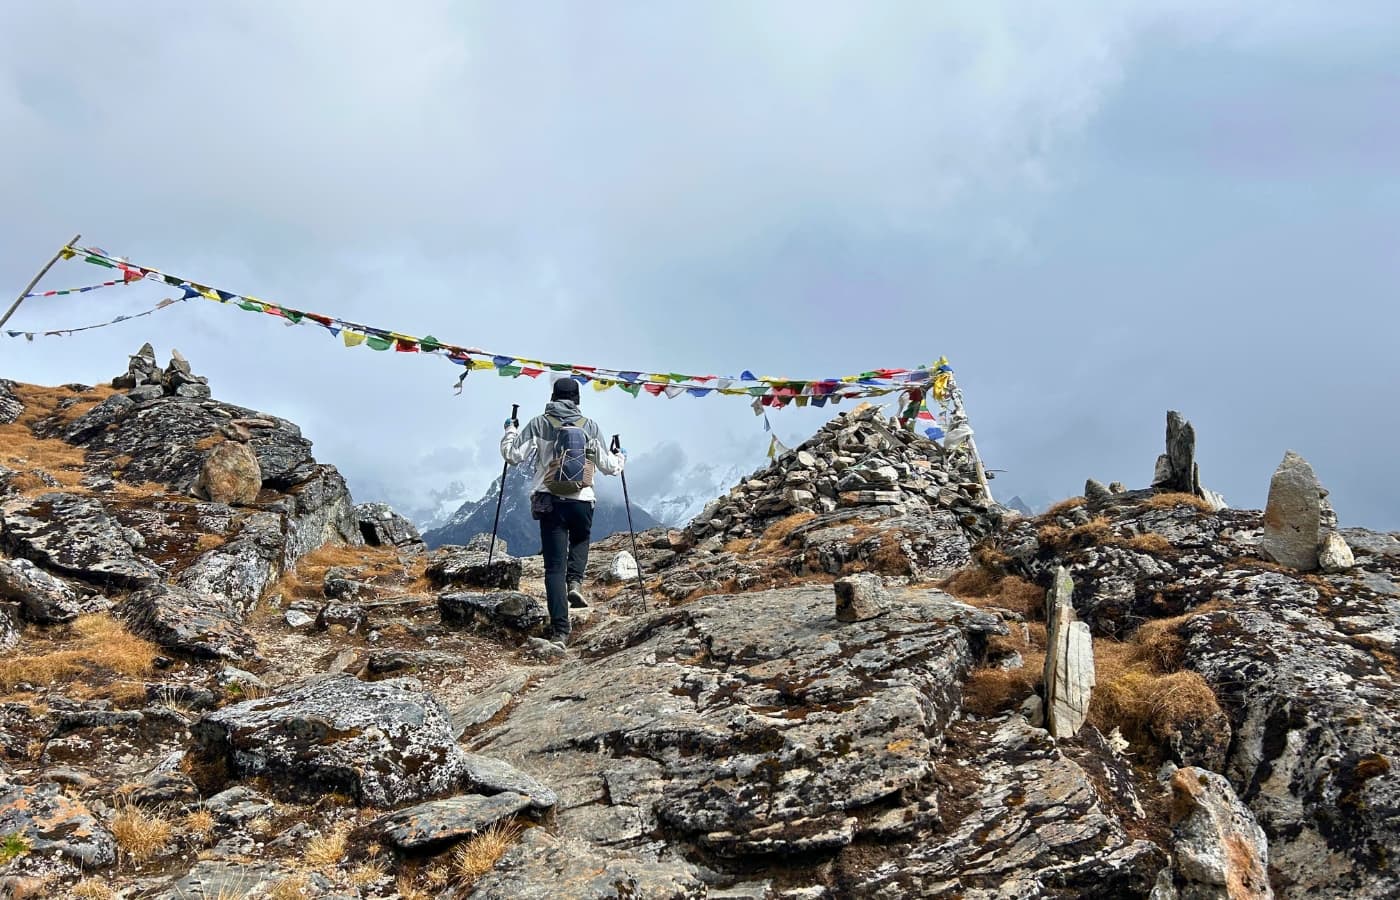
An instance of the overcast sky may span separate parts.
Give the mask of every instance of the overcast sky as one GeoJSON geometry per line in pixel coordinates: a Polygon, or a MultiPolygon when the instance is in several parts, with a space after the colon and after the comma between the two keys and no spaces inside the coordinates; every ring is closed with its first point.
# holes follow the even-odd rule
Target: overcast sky
{"type": "MultiPolygon", "coordinates": [[[[1146,485],[1171,407],[1196,424],[1203,480],[1237,506],[1262,506],[1271,472],[1289,447],[1312,461],[1344,522],[1400,529],[1400,478],[1396,474],[1400,257],[1400,3],[1376,2],[902,3],[126,3],[118,15],[84,2],[0,4],[0,283],[15,293],[71,233],[130,260],[280,303],[504,353],[647,371],[754,372],[811,379],[950,357],[999,495],[1072,496],[1089,476],[1146,485]]],[[[422,512],[454,480],[476,495],[500,469],[494,447],[510,403],[541,406],[548,386],[479,372],[457,398],[447,361],[343,347],[321,331],[201,301],[80,337],[0,341],[0,376],[46,383],[108,380],[143,341],[183,351],[222,398],[294,419],[363,498],[422,512]]],[[[649,465],[635,491],[653,497],[698,463],[749,468],[762,462],[768,438],[742,399],[632,399],[616,392],[584,395],[587,411],[649,465]]],[[[7,327],[37,330],[86,324],[148,307],[164,292],[148,284],[28,303],[7,327]]],[[[771,417],[783,440],[796,443],[831,412],[786,410],[771,417]]],[[[46,288],[98,282],[104,271],[72,261],[54,268],[46,288]]]]}

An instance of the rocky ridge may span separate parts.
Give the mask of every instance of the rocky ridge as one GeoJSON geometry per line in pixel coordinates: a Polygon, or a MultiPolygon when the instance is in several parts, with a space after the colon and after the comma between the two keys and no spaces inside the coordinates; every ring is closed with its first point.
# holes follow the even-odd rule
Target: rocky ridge
{"type": "Polygon", "coordinates": [[[543,621],[541,560],[480,544],[426,551],[412,526],[381,505],[354,506],[336,470],[314,460],[294,424],[215,401],[181,358],[161,370],[143,347],[113,390],[0,384],[0,646],[0,867],[0,890],[11,896],[209,896],[722,898],[927,897],[1383,897],[1396,895],[1399,711],[1400,537],[1337,527],[1316,477],[1286,459],[1288,493],[1264,513],[1230,509],[1201,486],[1189,422],[1168,420],[1168,447],[1147,490],[1097,485],[1033,520],[986,501],[965,458],[897,428],[870,406],[850,410],[717,500],[686,530],[639,533],[639,559],[623,558],[625,535],[597,542],[588,571],[592,607],[576,611],[576,640],[566,653],[533,639],[543,621]],[[1273,530],[1316,554],[1284,561],[1267,536],[1273,530]],[[641,566],[644,605],[628,564],[641,566]]]}

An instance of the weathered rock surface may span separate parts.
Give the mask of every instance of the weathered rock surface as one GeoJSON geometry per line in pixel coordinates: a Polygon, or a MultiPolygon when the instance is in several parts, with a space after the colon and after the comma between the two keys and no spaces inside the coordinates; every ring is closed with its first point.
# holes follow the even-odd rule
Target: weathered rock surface
{"type": "Polygon", "coordinates": [[[64,796],[60,785],[51,782],[28,786],[18,786],[0,790],[0,835],[22,834],[32,842],[32,850],[41,853],[55,852],[88,867],[104,867],[115,863],[117,847],[111,833],[82,802],[64,796]]]}
{"type": "Polygon", "coordinates": [[[1174,826],[1174,886],[1182,900],[1269,900],[1274,896],[1267,877],[1268,847],[1263,831],[1223,776],[1199,768],[1187,767],[1178,770],[1171,779],[1174,826]]]}
{"type": "Polygon", "coordinates": [[[1047,644],[1043,681],[1045,691],[1044,706],[1048,730],[1054,738],[1073,738],[1087,718],[1092,692],[1096,679],[1091,633],[1088,625],[1077,620],[1073,604],[1074,585],[1067,571],[1062,567],[1057,570],[1051,589],[1046,598],[1047,644]]]}
{"type": "Polygon", "coordinates": [[[549,628],[550,620],[546,604],[542,600],[518,591],[503,591],[488,593],[450,593],[439,595],[438,604],[444,624],[472,627],[495,633],[511,635],[543,636],[549,628]]]}
{"type": "Polygon", "coordinates": [[[414,552],[425,550],[424,540],[416,526],[385,503],[362,503],[355,506],[355,514],[365,543],[372,546],[387,546],[414,552]]]}
{"type": "Polygon", "coordinates": [[[702,900],[709,894],[695,867],[680,860],[660,861],[606,851],[582,842],[555,838],[539,827],[525,832],[520,841],[476,885],[469,900],[552,900],[563,897],[591,900],[702,900]]]}
{"type": "Polygon", "coordinates": [[[512,793],[525,796],[531,809],[542,811],[554,806],[558,801],[557,794],[539,781],[501,760],[475,753],[467,753],[466,761],[465,783],[472,789],[485,794],[512,793]]]}
{"type": "Polygon", "coordinates": [[[877,575],[865,573],[847,576],[836,580],[834,587],[836,600],[835,616],[838,621],[847,622],[857,622],[876,617],[884,613],[888,604],[888,595],[884,588],[882,579],[877,575]]]}
{"type": "Polygon", "coordinates": [[[600,778],[609,788],[570,806],[629,807],[642,824],[638,841],[660,824],[721,857],[836,850],[877,826],[891,801],[932,775],[944,725],[958,712],[961,679],[973,660],[966,635],[940,614],[938,604],[912,594],[879,619],[838,625],[832,616],[830,588],[804,588],[711,598],[610,626],[579,645],[584,661],[567,664],[524,697],[506,722],[477,739],[478,750],[517,761],[547,784],[562,785],[600,778]]]}
{"type": "Polygon", "coordinates": [[[428,802],[392,813],[373,823],[370,828],[391,845],[403,851],[420,851],[440,848],[447,844],[464,839],[525,811],[530,805],[530,798],[508,792],[488,796],[469,794],[428,802]]]}
{"type": "Polygon", "coordinates": [[[15,422],[23,412],[24,404],[14,392],[15,383],[11,381],[0,379],[0,425],[6,425],[15,422]]]}
{"type": "Polygon", "coordinates": [[[15,555],[24,557],[47,568],[97,584],[110,584],[125,587],[139,587],[156,583],[165,574],[159,567],[133,550],[128,534],[106,511],[97,499],[53,491],[34,498],[19,498],[0,504],[0,542],[15,555]]]}
{"type": "Polygon", "coordinates": [[[194,494],[210,501],[232,505],[251,505],[255,503],[262,488],[262,475],[258,460],[248,444],[236,441],[224,440],[210,450],[193,485],[194,494]]]}
{"type": "Polygon", "coordinates": [[[177,576],[177,584],[194,592],[227,597],[241,609],[246,610],[259,600],[269,585],[280,576],[287,553],[281,517],[272,512],[257,512],[247,516],[236,533],[224,543],[200,555],[177,576]]]}
{"type": "Polygon", "coordinates": [[[616,553],[604,576],[604,580],[611,583],[630,582],[638,576],[638,565],[636,559],[627,550],[621,550],[616,553]]]}
{"type": "Polygon", "coordinates": [[[249,659],[257,657],[255,640],[242,623],[236,607],[226,596],[193,591],[176,586],[162,584],[141,590],[131,595],[120,607],[120,612],[135,632],[145,635],[166,649],[203,659],[249,659]]]}
{"type": "Polygon", "coordinates": [[[1310,465],[1298,454],[1288,451],[1271,479],[1268,501],[1264,515],[1264,530],[1260,542],[1261,550],[1274,562],[1305,572],[1318,569],[1318,550],[1323,536],[1321,522],[1322,489],[1310,465]]]}
{"type": "Polygon", "coordinates": [[[84,596],[71,584],[50,574],[26,559],[0,559],[0,598],[18,603],[25,620],[41,624],[54,624],[72,621],[87,608],[84,596]]]}
{"type": "Polygon", "coordinates": [[[158,900],[238,900],[262,896],[288,879],[287,869],[273,864],[206,860],[198,862],[185,874],[172,880],[166,888],[154,896],[158,900]]]}
{"type": "Polygon", "coordinates": [[[199,753],[208,759],[222,760],[233,775],[244,777],[262,776],[293,797],[333,792],[349,795],[362,805],[384,807],[425,799],[458,786],[466,771],[466,758],[454,742],[450,717],[440,702],[407,678],[366,683],[345,675],[326,677],[258,699],[223,708],[205,717],[193,728],[199,753]]]}
{"type": "Polygon", "coordinates": [[[1319,566],[1323,572],[1330,574],[1336,574],[1348,571],[1355,565],[1355,557],[1342,536],[1333,530],[1326,534],[1321,543],[1318,556],[1319,566]]]}
{"type": "Polygon", "coordinates": [[[427,578],[438,588],[475,588],[514,591],[519,589],[522,567],[520,560],[499,551],[488,561],[489,555],[487,551],[451,546],[446,546],[433,551],[426,569],[427,578]]]}

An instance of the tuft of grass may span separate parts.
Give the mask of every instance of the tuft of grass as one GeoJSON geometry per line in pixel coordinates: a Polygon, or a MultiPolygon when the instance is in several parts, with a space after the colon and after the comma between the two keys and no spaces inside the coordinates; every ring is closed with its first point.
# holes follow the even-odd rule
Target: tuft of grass
{"type": "Polygon", "coordinates": [[[33,846],[32,840],[22,832],[11,832],[0,838],[0,865],[6,864],[30,852],[33,846]]]}
{"type": "Polygon", "coordinates": [[[1018,576],[1010,575],[1000,577],[980,565],[957,571],[940,586],[960,600],[981,608],[1001,608],[1020,613],[1029,620],[1043,618],[1045,590],[1037,585],[1018,576]]]}
{"type": "Polygon", "coordinates": [[[1061,501],[1054,504],[1044,513],[1044,517],[1049,518],[1063,514],[1085,505],[1087,501],[1083,496],[1076,496],[1061,501]]]}
{"type": "Polygon", "coordinates": [[[174,825],[160,813],[144,810],[131,803],[123,801],[118,804],[117,814],[109,825],[118,846],[127,856],[137,863],[143,862],[159,854],[169,846],[174,832],[174,825]]]}
{"type": "Polygon", "coordinates": [[[516,823],[497,822],[488,828],[461,843],[452,853],[451,864],[454,877],[462,886],[469,886],[491,869],[519,838],[524,830],[516,823]]]}
{"type": "Polygon", "coordinates": [[[1222,712],[1215,694],[1198,672],[1178,669],[1184,647],[1178,633],[1181,622],[1201,612],[1194,611],[1186,615],[1151,623],[1143,627],[1127,643],[1100,639],[1093,643],[1097,684],[1090,699],[1089,721],[1106,734],[1116,726],[1131,743],[1154,748],[1169,734],[1184,731],[1222,712]]]}
{"type": "Polygon", "coordinates": [[[156,645],[133,634],[108,613],[95,613],[82,616],[65,628],[50,631],[56,637],[54,649],[43,652],[14,655],[0,661],[0,689],[9,689],[21,682],[47,684],[80,676],[88,680],[102,672],[133,678],[149,673],[158,652],[156,645]]]}
{"type": "Polygon", "coordinates": [[[283,878],[271,886],[263,896],[268,900],[300,900],[300,898],[311,896],[312,885],[308,876],[304,875],[296,875],[283,878]]]}
{"type": "Polygon", "coordinates": [[[321,869],[337,865],[345,855],[351,828],[348,823],[340,823],[324,834],[319,834],[309,840],[301,859],[308,868],[321,869]]]}
{"type": "Polygon", "coordinates": [[[400,875],[395,881],[395,889],[401,900],[431,900],[432,896],[425,890],[415,885],[413,879],[407,875],[400,875]]]}
{"type": "Polygon", "coordinates": [[[899,532],[891,530],[883,532],[880,536],[877,548],[870,555],[869,560],[871,570],[888,575],[912,575],[912,567],[909,559],[904,550],[899,532]]]}
{"type": "Polygon", "coordinates": [[[203,844],[208,842],[213,833],[215,825],[215,819],[213,813],[207,809],[202,807],[185,815],[182,821],[183,828],[193,837],[203,844]]]}
{"type": "Polygon", "coordinates": [[[451,868],[447,865],[435,865],[425,870],[423,874],[425,885],[430,891],[440,892],[450,883],[452,876],[451,868]]]}
{"type": "Polygon", "coordinates": [[[755,550],[760,553],[771,553],[780,550],[791,533],[802,525],[816,518],[816,513],[809,511],[802,511],[790,515],[776,521],[764,531],[755,550]]]}
{"type": "Polygon", "coordinates": [[[1071,548],[1081,549],[1102,544],[1112,538],[1111,523],[1106,517],[1100,516],[1068,530],[1058,525],[1045,525],[1038,530],[1037,537],[1040,544],[1056,551],[1071,548]]]}
{"type": "Polygon", "coordinates": [[[70,895],[78,900],[112,900],[116,895],[114,891],[105,880],[101,880],[94,878],[86,878],[69,887],[70,895]]]}
{"type": "Polygon", "coordinates": [[[1143,501],[1143,505],[1150,509],[1169,509],[1184,506],[1191,507],[1202,513],[1212,513],[1211,507],[1205,500],[1192,494],[1183,492],[1169,492],[1156,494],[1143,501]]]}
{"type": "Polygon", "coordinates": [[[385,877],[387,872],[382,863],[372,860],[368,860],[356,866],[348,875],[349,882],[356,887],[367,887],[376,883],[385,877]]]}
{"type": "Polygon", "coordinates": [[[1124,542],[1125,546],[1136,551],[1162,556],[1173,553],[1174,549],[1171,543],[1163,536],[1155,532],[1147,532],[1128,539],[1124,542]]]}

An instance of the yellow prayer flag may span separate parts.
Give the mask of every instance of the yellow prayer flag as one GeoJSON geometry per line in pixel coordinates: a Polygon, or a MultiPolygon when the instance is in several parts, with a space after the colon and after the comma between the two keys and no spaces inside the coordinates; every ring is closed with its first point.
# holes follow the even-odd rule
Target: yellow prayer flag
{"type": "Polygon", "coordinates": [[[613,386],[615,382],[599,379],[594,379],[591,383],[594,390],[600,392],[605,390],[613,386]]]}
{"type": "Polygon", "coordinates": [[[495,369],[495,366],[491,359],[473,359],[471,362],[471,368],[475,370],[491,370],[495,369]]]}
{"type": "Polygon", "coordinates": [[[200,295],[216,302],[222,302],[222,298],[211,289],[199,290],[200,295]]]}
{"type": "Polygon", "coordinates": [[[366,339],[366,334],[355,332],[348,330],[342,330],[342,338],[346,347],[354,347],[363,343],[366,339]]]}

